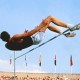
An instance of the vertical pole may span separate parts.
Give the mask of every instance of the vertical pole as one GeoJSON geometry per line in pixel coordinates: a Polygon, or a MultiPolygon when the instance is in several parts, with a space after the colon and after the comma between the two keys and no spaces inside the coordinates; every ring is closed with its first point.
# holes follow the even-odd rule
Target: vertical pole
{"type": "Polygon", "coordinates": [[[56,65],[55,67],[55,74],[56,72],[56,65]]]}
{"type": "Polygon", "coordinates": [[[72,65],[71,67],[71,75],[72,73],[72,65]]]}
{"type": "Polygon", "coordinates": [[[15,73],[15,50],[14,53],[14,80],[16,80],[15,73]]]}
{"type": "Polygon", "coordinates": [[[72,71],[72,65],[71,68],[71,80],[73,80],[72,71]]]}

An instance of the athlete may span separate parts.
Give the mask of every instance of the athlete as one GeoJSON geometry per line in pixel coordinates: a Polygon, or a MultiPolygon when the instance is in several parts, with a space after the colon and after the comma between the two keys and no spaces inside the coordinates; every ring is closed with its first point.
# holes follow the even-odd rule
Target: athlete
{"type": "MultiPolygon", "coordinates": [[[[16,34],[11,37],[9,33],[5,31],[2,32],[0,36],[1,39],[6,42],[5,47],[10,50],[15,50],[15,51],[24,49],[33,45],[37,45],[38,44],[43,40],[45,31],[47,30],[45,29],[48,29],[54,32],[61,34],[62,33],[60,29],[55,26],[53,26],[50,24],[51,22],[58,26],[60,26],[65,28],[69,28],[73,27],[71,25],[67,24],[56,18],[52,16],[49,16],[43,20],[40,24],[41,25],[39,25],[35,28],[29,31],[27,30],[23,32],[25,33],[20,34],[16,34]]],[[[73,37],[77,34],[73,33],[68,33],[64,34],[66,37],[73,37]]],[[[71,29],[69,30],[73,31],[71,29]]]]}

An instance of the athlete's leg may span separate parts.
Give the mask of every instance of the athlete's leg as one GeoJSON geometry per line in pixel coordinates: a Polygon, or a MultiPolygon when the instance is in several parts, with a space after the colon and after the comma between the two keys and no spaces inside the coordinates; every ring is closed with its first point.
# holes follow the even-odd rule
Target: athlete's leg
{"type": "Polygon", "coordinates": [[[49,25],[48,28],[50,30],[57,33],[61,33],[61,30],[56,26],[49,25]]]}
{"type": "Polygon", "coordinates": [[[63,22],[63,21],[60,20],[52,16],[51,15],[52,19],[51,17],[52,20],[51,21],[55,24],[62,27],[69,28],[67,26],[68,24],[63,22]]]}
{"type": "MultiPolygon", "coordinates": [[[[49,25],[48,28],[49,30],[57,33],[61,33],[61,30],[56,26],[49,25]]],[[[45,27],[39,30],[42,32],[45,32],[46,28],[45,27]]]]}
{"type": "Polygon", "coordinates": [[[44,31],[48,28],[50,23],[52,22],[57,25],[60,26],[67,28],[67,24],[63,22],[58,19],[51,16],[49,16],[41,22],[39,26],[38,26],[34,29],[28,32],[28,36],[30,36],[41,30],[43,27],[44,31]]]}
{"type": "Polygon", "coordinates": [[[29,37],[30,36],[41,30],[43,27],[45,32],[45,30],[46,30],[51,21],[51,17],[49,16],[43,20],[40,24],[39,26],[38,26],[34,29],[28,32],[29,37]]]}

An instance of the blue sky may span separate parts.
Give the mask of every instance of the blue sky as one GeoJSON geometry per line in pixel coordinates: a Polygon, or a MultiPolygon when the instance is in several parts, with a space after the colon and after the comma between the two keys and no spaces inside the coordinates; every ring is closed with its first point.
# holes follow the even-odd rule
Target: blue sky
{"type": "MultiPolygon", "coordinates": [[[[67,23],[75,25],[80,21],[80,1],[78,0],[42,0],[0,0],[0,32],[4,31],[4,30],[9,32],[11,35],[12,36],[17,33],[23,33],[25,29],[31,30],[32,29],[38,25],[39,25],[42,20],[48,16],[51,15],[56,17],[67,23]]],[[[79,39],[80,34],[79,31],[75,31],[77,35],[73,38],[67,38],[63,36],[63,35],[52,41],[37,49],[28,54],[26,54],[27,62],[27,67],[26,69],[25,62],[25,56],[22,57],[16,60],[16,71],[20,71],[35,72],[42,72],[53,73],[55,72],[54,59],[54,55],[56,52],[57,61],[56,72],[59,73],[70,73],[70,55],[72,55],[73,59],[73,73],[80,73],[80,53],[79,55],[80,49],[80,37],[79,39]],[[38,64],[38,60],[40,53],[42,56],[42,64],[41,69],[38,64]]],[[[4,43],[1,39],[0,41],[0,71],[13,71],[13,65],[14,65],[13,60],[14,56],[13,58],[14,53],[11,51],[5,48],[5,41],[4,43]],[[12,57],[12,65],[9,64],[9,61],[11,55],[12,57]]],[[[51,32],[48,29],[45,34],[45,39],[42,41],[44,42],[49,39],[56,35],[57,35],[57,33],[51,32]]],[[[16,57],[26,52],[36,46],[31,46],[33,47],[27,48],[21,51],[17,51],[16,53],[16,57]]],[[[66,29],[58,27],[63,31],[66,29]]]]}

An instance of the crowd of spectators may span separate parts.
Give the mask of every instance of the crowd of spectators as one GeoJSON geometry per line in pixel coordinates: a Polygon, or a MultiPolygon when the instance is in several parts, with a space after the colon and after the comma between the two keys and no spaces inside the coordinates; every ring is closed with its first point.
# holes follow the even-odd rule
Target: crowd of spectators
{"type": "MultiPolygon", "coordinates": [[[[61,77],[58,76],[54,77],[47,76],[41,77],[31,77],[27,75],[26,77],[21,77],[15,76],[15,79],[18,80],[80,80],[79,78],[73,78],[61,77]]],[[[2,75],[4,76],[0,76],[0,80],[14,80],[14,76],[8,76],[2,75]]]]}

